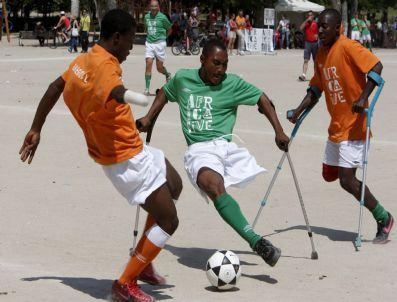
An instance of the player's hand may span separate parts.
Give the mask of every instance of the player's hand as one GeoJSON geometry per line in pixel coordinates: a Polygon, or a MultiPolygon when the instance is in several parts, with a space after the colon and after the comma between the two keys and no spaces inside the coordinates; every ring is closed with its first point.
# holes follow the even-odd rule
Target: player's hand
{"type": "Polygon", "coordinates": [[[288,110],[286,114],[286,118],[292,123],[295,124],[297,121],[300,115],[300,113],[295,109],[291,109],[293,110],[288,110]]]}
{"type": "Polygon", "coordinates": [[[352,106],[352,112],[355,113],[360,113],[364,112],[365,107],[364,106],[364,102],[359,100],[359,101],[354,102],[352,106]]]}
{"type": "Polygon", "coordinates": [[[20,158],[24,163],[28,158],[28,165],[32,162],[35,152],[39,144],[40,140],[40,132],[34,131],[35,130],[30,130],[25,137],[23,144],[19,152],[20,156],[20,158]]]}
{"type": "Polygon", "coordinates": [[[139,118],[141,119],[136,120],[136,125],[139,132],[146,132],[150,129],[152,124],[149,118],[145,117],[139,118]]]}
{"type": "Polygon", "coordinates": [[[281,132],[276,134],[275,141],[279,149],[285,152],[288,152],[289,138],[284,132],[281,132]]]}

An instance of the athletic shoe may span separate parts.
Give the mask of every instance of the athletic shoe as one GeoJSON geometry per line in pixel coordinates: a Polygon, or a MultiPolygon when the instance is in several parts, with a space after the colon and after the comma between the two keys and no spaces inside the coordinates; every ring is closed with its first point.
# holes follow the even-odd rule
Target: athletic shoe
{"type": "Polygon", "coordinates": [[[150,96],[150,94],[149,89],[146,88],[143,93],[144,95],[149,96],[150,96]]]}
{"type": "Polygon", "coordinates": [[[273,246],[271,242],[262,237],[257,243],[254,249],[255,250],[257,254],[263,258],[265,262],[271,266],[275,266],[281,255],[281,250],[278,248],[273,246]]]}
{"type": "Polygon", "coordinates": [[[302,81],[306,81],[306,76],[303,74],[299,76],[299,80],[302,81]]]}
{"type": "Polygon", "coordinates": [[[392,215],[389,213],[388,212],[389,217],[387,221],[386,222],[380,221],[377,222],[377,231],[376,236],[373,240],[373,243],[376,244],[383,244],[388,242],[388,237],[390,232],[392,228],[394,223],[394,219],[392,215]]]}
{"type": "Polygon", "coordinates": [[[116,280],[115,280],[112,287],[111,296],[113,301],[124,302],[154,302],[155,298],[143,292],[140,288],[140,287],[135,280],[129,283],[123,284],[125,285],[120,285],[118,281],[116,280]]]}
{"type": "Polygon", "coordinates": [[[171,73],[169,72],[167,72],[165,76],[166,76],[166,82],[167,82],[171,80],[171,73]]]}
{"type": "Polygon", "coordinates": [[[138,277],[138,280],[153,285],[162,285],[166,284],[166,279],[162,276],[157,273],[154,268],[152,263],[148,264],[138,277]]]}

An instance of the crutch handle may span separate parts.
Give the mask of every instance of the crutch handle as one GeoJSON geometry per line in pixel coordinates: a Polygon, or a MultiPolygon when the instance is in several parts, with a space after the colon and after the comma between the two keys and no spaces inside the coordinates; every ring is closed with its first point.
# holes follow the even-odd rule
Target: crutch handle
{"type": "Polygon", "coordinates": [[[371,102],[368,107],[364,109],[364,111],[367,115],[367,127],[370,127],[374,108],[385,83],[384,79],[378,74],[372,71],[368,73],[367,77],[371,79],[375,82],[378,87],[377,88],[374,96],[371,102]]]}
{"type": "MultiPolygon", "coordinates": [[[[296,123],[291,134],[292,139],[296,134],[301,124],[306,117],[309,113],[313,107],[312,106],[307,108],[300,114],[300,115],[296,123]]],[[[289,110],[288,112],[287,110],[287,117],[290,116],[292,116],[293,112],[293,110],[289,110]]]]}

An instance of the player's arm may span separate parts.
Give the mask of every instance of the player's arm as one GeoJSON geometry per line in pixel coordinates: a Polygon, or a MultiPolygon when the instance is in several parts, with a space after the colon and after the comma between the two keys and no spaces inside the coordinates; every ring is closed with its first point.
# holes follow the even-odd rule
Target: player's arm
{"type": "Polygon", "coordinates": [[[290,122],[295,123],[304,110],[307,109],[314,107],[317,103],[320,97],[321,97],[321,93],[316,86],[312,86],[307,89],[307,93],[298,107],[295,109],[290,110],[287,112],[287,118],[290,122]],[[289,112],[292,114],[288,114],[289,112]]]}
{"type": "Polygon", "coordinates": [[[142,132],[147,132],[151,127],[153,123],[153,122],[160,113],[165,105],[166,105],[168,101],[165,94],[163,90],[163,88],[162,88],[156,92],[156,96],[151,107],[148,112],[145,116],[137,120],[136,123],[139,131],[142,132]]]}
{"type": "Polygon", "coordinates": [[[119,85],[113,89],[112,90],[109,96],[109,98],[114,99],[118,102],[123,104],[127,103],[142,106],[147,106],[149,102],[148,97],[140,93],[135,92],[131,90],[126,89],[123,85],[119,85]]]}
{"type": "Polygon", "coordinates": [[[28,165],[32,162],[35,152],[39,144],[40,140],[40,133],[43,126],[45,122],[47,116],[57,102],[64,89],[65,83],[62,77],[58,77],[55,81],[51,83],[42,98],[39,104],[30,130],[26,135],[23,143],[21,147],[19,152],[21,160],[24,162],[28,159],[28,165]]]}
{"type": "Polygon", "coordinates": [[[284,151],[288,151],[289,138],[288,137],[284,132],[280,122],[277,116],[274,105],[271,101],[263,92],[257,104],[259,108],[258,107],[259,111],[265,115],[271,124],[275,132],[275,141],[279,149],[284,151]]]}
{"type": "MultiPolygon", "coordinates": [[[[374,89],[376,85],[376,83],[373,79],[369,78],[366,84],[362,93],[357,101],[353,103],[352,107],[352,111],[358,113],[359,113],[363,112],[364,108],[365,101],[367,100],[374,89]]],[[[381,74],[383,67],[382,63],[379,61],[370,71],[377,73],[378,75],[382,75],[381,74]]]]}

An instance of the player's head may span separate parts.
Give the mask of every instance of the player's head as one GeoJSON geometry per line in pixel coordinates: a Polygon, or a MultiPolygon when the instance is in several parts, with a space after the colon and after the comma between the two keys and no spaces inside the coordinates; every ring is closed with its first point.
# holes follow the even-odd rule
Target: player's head
{"type": "Polygon", "coordinates": [[[321,12],[319,16],[318,25],[319,38],[323,46],[330,48],[336,41],[339,37],[340,33],[341,20],[341,16],[339,12],[335,9],[329,8],[321,12]]]}
{"type": "Polygon", "coordinates": [[[129,54],[132,48],[135,35],[136,25],[135,19],[131,15],[125,11],[120,9],[114,9],[107,12],[103,18],[101,24],[101,30],[100,34],[101,38],[101,45],[105,47],[105,49],[114,55],[118,59],[120,63],[124,61],[129,54]]]}
{"type": "Polygon", "coordinates": [[[200,76],[204,82],[213,85],[217,85],[221,83],[224,79],[227,68],[228,62],[228,58],[227,49],[223,42],[216,38],[212,38],[205,43],[202,54],[200,57],[201,67],[200,72],[200,76]]]}
{"type": "Polygon", "coordinates": [[[150,11],[152,15],[156,15],[160,10],[159,2],[156,0],[151,0],[150,3],[150,11]]]}

